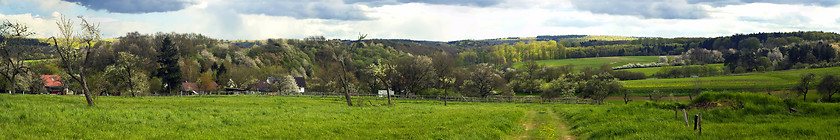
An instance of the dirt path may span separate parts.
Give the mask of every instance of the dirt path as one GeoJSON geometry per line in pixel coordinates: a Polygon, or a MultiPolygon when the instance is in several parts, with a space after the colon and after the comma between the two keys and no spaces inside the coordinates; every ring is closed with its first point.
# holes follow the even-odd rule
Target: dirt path
{"type": "MultiPolygon", "coordinates": [[[[536,127],[536,123],[534,119],[535,119],[536,111],[532,110],[528,110],[522,121],[522,126],[525,130],[527,132],[532,130],[536,127]]],[[[518,138],[519,139],[527,139],[531,136],[526,133],[522,133],[518,138]]]]}
{"type": "Polygon", "coordinates": [[[562,121],[561,123],[561,119],[558,114],[556,114],[553,110],[549,109],[549,112],[554,120],[556,121],[555,123],[558,131],[560,135],[561,135],[563,140],[573,140],[577,139],[576,137],[570,134],[568,126],[566,126],[562,121]]]}
{"type": "Polygon", "coordinates": [[[561,122],[561,117],[552,110],[547,108],[532,108],[527,111],[522,121],[521,125],[525,130],[519,135],[514,139],[555,139],[572,140],[577,138],[570,134],[566,125],[561,122]]]}

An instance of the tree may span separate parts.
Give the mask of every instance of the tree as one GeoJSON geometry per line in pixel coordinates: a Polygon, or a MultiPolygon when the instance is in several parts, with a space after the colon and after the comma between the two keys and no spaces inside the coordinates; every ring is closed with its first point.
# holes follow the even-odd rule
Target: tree
{"type": "Polygon", "coordinates": [[[392,105],[390,96],[392,89],[392,82],[397,80],[399,73],[395,70],[394,66],[383,62],[380,61],[382,60],[377,60],[377,62],[373,64],[370,64],[367,69],[367,73],[374,77],[376,79],[378,83],[382,83],[385,87],[387,89],[386,94],[388,101],[388,105],[392,105]]]}
{"type": "Polygon", "coordinates": [[[602,101],[611,94],[616,93],[628,92],[623,86],[617,79],[613,77],[608,73],[600,73],[602,74],[593,75],[591,79],[585,82],[585,88],[588,93],[582,94],[582,95],[586,96],[586,95],[600,104],[604,102],[602,101]]]}
{"type": "Polygon", "coordinates": [[[28,65],[23,62],[25,56],[29,54],[29,49],[24,47],[22,43],[25,38],[35,33],[29,31],[29,28],[25,25],[18,23],[13,23],[6,21],[0,24],[0,45],[0,68],[0,74],[10,81],[11,85],[10,93],[15,94],[17,89],[18,81],[17,76],[27,73],[30,69],[28,65]]]}
{"type": "Polygon", "coordinates": [[[213,79],[213,75],[211,71],[207,71],[205,72],[200,74],[200,76],[197,82],[198,82],[199,89],[202,91],[214,91],[218,89],[218,83],[216,83],[213,79]]]}
{"type": "Polygon", "coordinates": [[[469,71],[471,72],[468,80],[464,84],[465,88],[472,91],[473,96],[484,97],[494,94],[494,90],[502,89],[505,87],[505,83],[504,79],[500,76],[499,72],[491,67],[488,63],[483,63],[470,67],[469,71]]]}
{"type": "Polygon", "coordinates": [[[456,79],[454,75],[453,76],[453,71],[456,67],[454,60],[455,58],[450,56],[447,52],[443,52],[432,57],[432,63],[435,73],[436,78],[436,82],[438,86],[438,88],[443,89],[443,93],[441,94],[445,95],[444,104],[446,107],[448,98],[446,98],[447,94],[448,96],[447,89],[454,84],[456,79]]]}
{"type": "Polygon", "coordinates": [[[62,16],[56,24],[58,25],[62,41],[59,45],[58,39],[54,37],[49,38],[53,41],[56,52],[60,57],[60,63],[64,64],[65,73],[74,80],[81,84],[87,102],[89,106],[95,105],[86,80],[87,69],[90,61],[89,56],[94,52],[98,50],[102,45],[100,42],[100,32],[98,24],[92,24],[87,21],[82,16],[78,16],[81,21],[82,30],[81,34],[76,34],[73,28],[73,21],[62,16]],[[77,45],[78,45],[82,45],[79,49],[77,45]]]}
{"type": "Polygon", "coordinates": [[[738,41],[738,45],[739,49],[744,50],[750,50],[750,52],[757,50],[761,45],[761,43],[759,39],[754,37],[750,37],[739,42],[738,41]]]}
{"type": "Polygon", "coordinates": [[[823,95],[823,97],[827,102],[831,102],[831,99],[834,94],[840,92],[840,80],[837,76],[831,75],[825,75],[820,82],[817,87],[818,92],[823,95]]]}
{"type": "Polygon", "coordinates": [[[803,96],[803,101],[806,101],[806,97],[808,90],[808,89],[812,82],[815,75],[812,73],[802,74],[802,78],[798,84],[794,87],[794,91],[803,96]]]}
{"type": "Polygon", "coordinates": [[[702,92],[702,88],[701,85],[702,81],[698,78],[700,77],[695,77],[694,80],[694,87],[693,92],[692,92],[688,94],[691,101],[692,99],[693,101],[693,96],[697,96],[698,95],[702,92]]]}
{"type": "Polygon", "coordinates": [[[516,76],[511,80],[510,85],[515,91],[522,92],[527,92],[532,95],[534,92],[538,92],[541,90],[541,86],[544,82],[540,76],[545,74],[544,70],[542,66],[536,63],[536,61],[526,61],[525,64],[520,67],[516,72],[516,76]]]}
{"type": "Polygon", "coordinates": [[[225,63],[221,63],[216,70],[215,77],[217,83],[221,83],[221,81],[223,81],[225,76],[222,76],[227,73],[227,68],[225,67],[225,63]]]}
{"type": "Polygon", "coordinates": [[[181,81],[181,74],[180,67],[178,64],[178,58],[179,58],[177,49],[175,45],[172,41],[170,36],[165,36],[161,43],[159,50],[158,61],[157,59],[158,66],[157,77],[160,77],[165,90],[168,95],[172,94],[174,90],[179,90],[180,85],[181,81]]]}
{"type": "Polygon", "coordinates": [[[541,96],[543,98],[567,97],[574,97],[576,90],[578,87],[578,82],[576,81],[572,78],[567,77],[572,75],[568,75],[568,76],[561,77],[554,80],[544,86],[541,87],[542,91],[541,96]]]}
{"type": "MultiPolygon", "coordinates": [[[[332,59],[339,63],[339,67],[341,71],[339,74],[339,83],[344,92],[344,95],[347,102],[348,106],[353,106],[350,95],[350,90],[351,82],[350,78],[353,76],[349,71],[348,67],[352,67],[352,54],[348,53],[347,48],[339,50],[332,50],[332,59]]],[[[350,48],[351,49],[364,45],[363,41],[367,35],[360,35],[350,48]]]]}
{"type": "Polygon", "coordinates": [[[138,80],[143,80],[144,82],[146,77],[142,77],[138,76],[140,75],[146,76],[136,69],[136,64],[140,63],[141,59],[133,54],[125,52],[118,52],[118,57],[116,63],[107,67],[105,71],[106,74],[114,78],[108,80],[122,86],[117,86],[123,90],[127,90],[132,96],[136,96],[137,92],[142,92],[146,87],[142,87],[138,86],[138,80]]]}
{"type": "Polygon", "coordinates": [[[413,94],[418,91],[428,87],[426,86],[433,84],[432,82],[429,82],[434,80],[435,70],[432,65],[432,61],[429,57],[421,56],[416,56],[414,57],[407,57],[401,58],[396,61],[395,68],[399,72],[401,79],[400,84],[406,90],[407,94],[413,94]]]}
{"type": "Polygon", "coordinates": [[[276,83],[280,86],[279,87],[278,91],[282,93],[290,93],[298,91],[298,86],[294,78],[290,75],[284,75],[286,76],[282,76],[282,78],[276,83]]]}

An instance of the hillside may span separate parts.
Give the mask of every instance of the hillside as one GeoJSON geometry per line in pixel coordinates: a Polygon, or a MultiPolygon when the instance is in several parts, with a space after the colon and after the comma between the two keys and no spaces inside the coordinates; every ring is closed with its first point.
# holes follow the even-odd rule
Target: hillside
{"type": "MultiPolygon", "coordinates": [[[[829,68],[803,69],[767,72],[759,72],[719,76],[692,78],[653,79],[636,80],[622,81],[627,88],[631,90],[634,95],[639,96],[647,96],[647,94],[655,90],[671,93],[677,93],[678,96],[687,93],[691,92],[695,89],[695,84],[699,84],[701,89],[705,91],[748,91],[757,92],[778,91],[782,90],[784,91],[791,90],[796,83],[800,80],[802,74],[811,73],[815,74],[817,78],[828,75],[840,76],[840,67],[831,67],[829,68]]],[[[820,81],[818,79],[814,81],[820,81]]]]}

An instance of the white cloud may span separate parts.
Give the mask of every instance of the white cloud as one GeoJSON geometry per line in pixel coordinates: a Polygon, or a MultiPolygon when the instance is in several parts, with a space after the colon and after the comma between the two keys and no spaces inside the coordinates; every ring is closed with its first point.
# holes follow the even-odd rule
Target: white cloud
{"type": "Polygon", "coordinates": [[[328,38],[353,39],[360,33],[369,34],[369,38],[392,38],[446,41],[466,39],[484,39],[491,38],[573,34],[676,37],[702,37],[730,35],[740,33],[815,30],[834,32],[840,31],[840,14],[840,6],[828,7],[821,5],[802,5],[755,3],[732,4],[715,7],[702,3],[696,4],[706,11],[708,17],[697,19],[675,19],[647,18],[636,15],[619,15],[578,9],[569,1],[515,0],[510,0],[492,5],[479,6],[459,4],[398,3],[382,5],[351,4],[371,19],[364,20],[350,20],[295,17],[256,13],[240,13],[226,5],[229,1],[217,0],[193,0],[193,4],[177,11],[136,14],[109,13],[104,11],[89,10],[85,7],[57,0],[22,1],[10,1],[0,0],[0,4],[8,3],[12,7],[22,7],[17,9],[0,7],[0,19],[23,22],[33,28],[39,37],[49,37],[56,33],[55,20],[59,12],[74,18],[78,15],[83,15],[92,21],[100,23],[105,38],[117,37],[133,31],[149,34],[158,32],[200,33],[214,38],[231,39],[299,38],[322,35],[328,38]],[[27,14],[19,11],[33,11],[27,14]]]}

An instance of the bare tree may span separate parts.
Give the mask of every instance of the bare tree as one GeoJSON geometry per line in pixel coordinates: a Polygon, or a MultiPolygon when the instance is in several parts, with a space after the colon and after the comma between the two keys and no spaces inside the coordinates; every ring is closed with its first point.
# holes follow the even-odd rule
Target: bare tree
{"type": "Polygon", "coordinates": [[[67,75],[68,75],[82,86],[87,103],[91,106],[95,105],[86,80],[85,79],[89,62],[89,56],[98,49],[101,44],[97,44],[100,42],[100,32],[98,24],[91,24],[83,16],[78,16],[82,23],[80,24],[82,30],[80,34],[76,34],[73,28],[73,21],[62,16],[56,23],[59,26],[61,43],[60,45],[57,37],[50,37],[53,41],[56,52],[60,57],[60,62],[63,66],[67,75]]]}
{"type": "MultiPolygon", "coordinates": [[[[341,71],[339,75],[339,83],[344,91],[344,95],[347,102],[348,106],[352,106],[352,103],[350,95],[350,76],[348,71],[348,67],[352,67],[352,54],[345,49],[343,49],[339,52],[333,50],[332,55],[333,60],[339,62],[341,71]]],[[[360,47],[364,43],[362,42],[367,35],[360,35],[356,42],[351,46],[351,50],[356,47],[360,47]]]]}
{"type": "Polygon", "coordinates": [[[35,33],[29,31],[29,28],[25,25],[18,23],[12,23],[8,21],[4,21],[0,26],[0,40],[2,40],[0,47],[0,70],[0,74],[10,81],[12,86],[10,91],[11,95],[16,93],[17,83],[17,76],[29,72],[29,68],[23,61],[25,56],[31,53],[27,53],[28,48],[24,48],[24,44],[21,43],[24,38],[35,33]]]}

